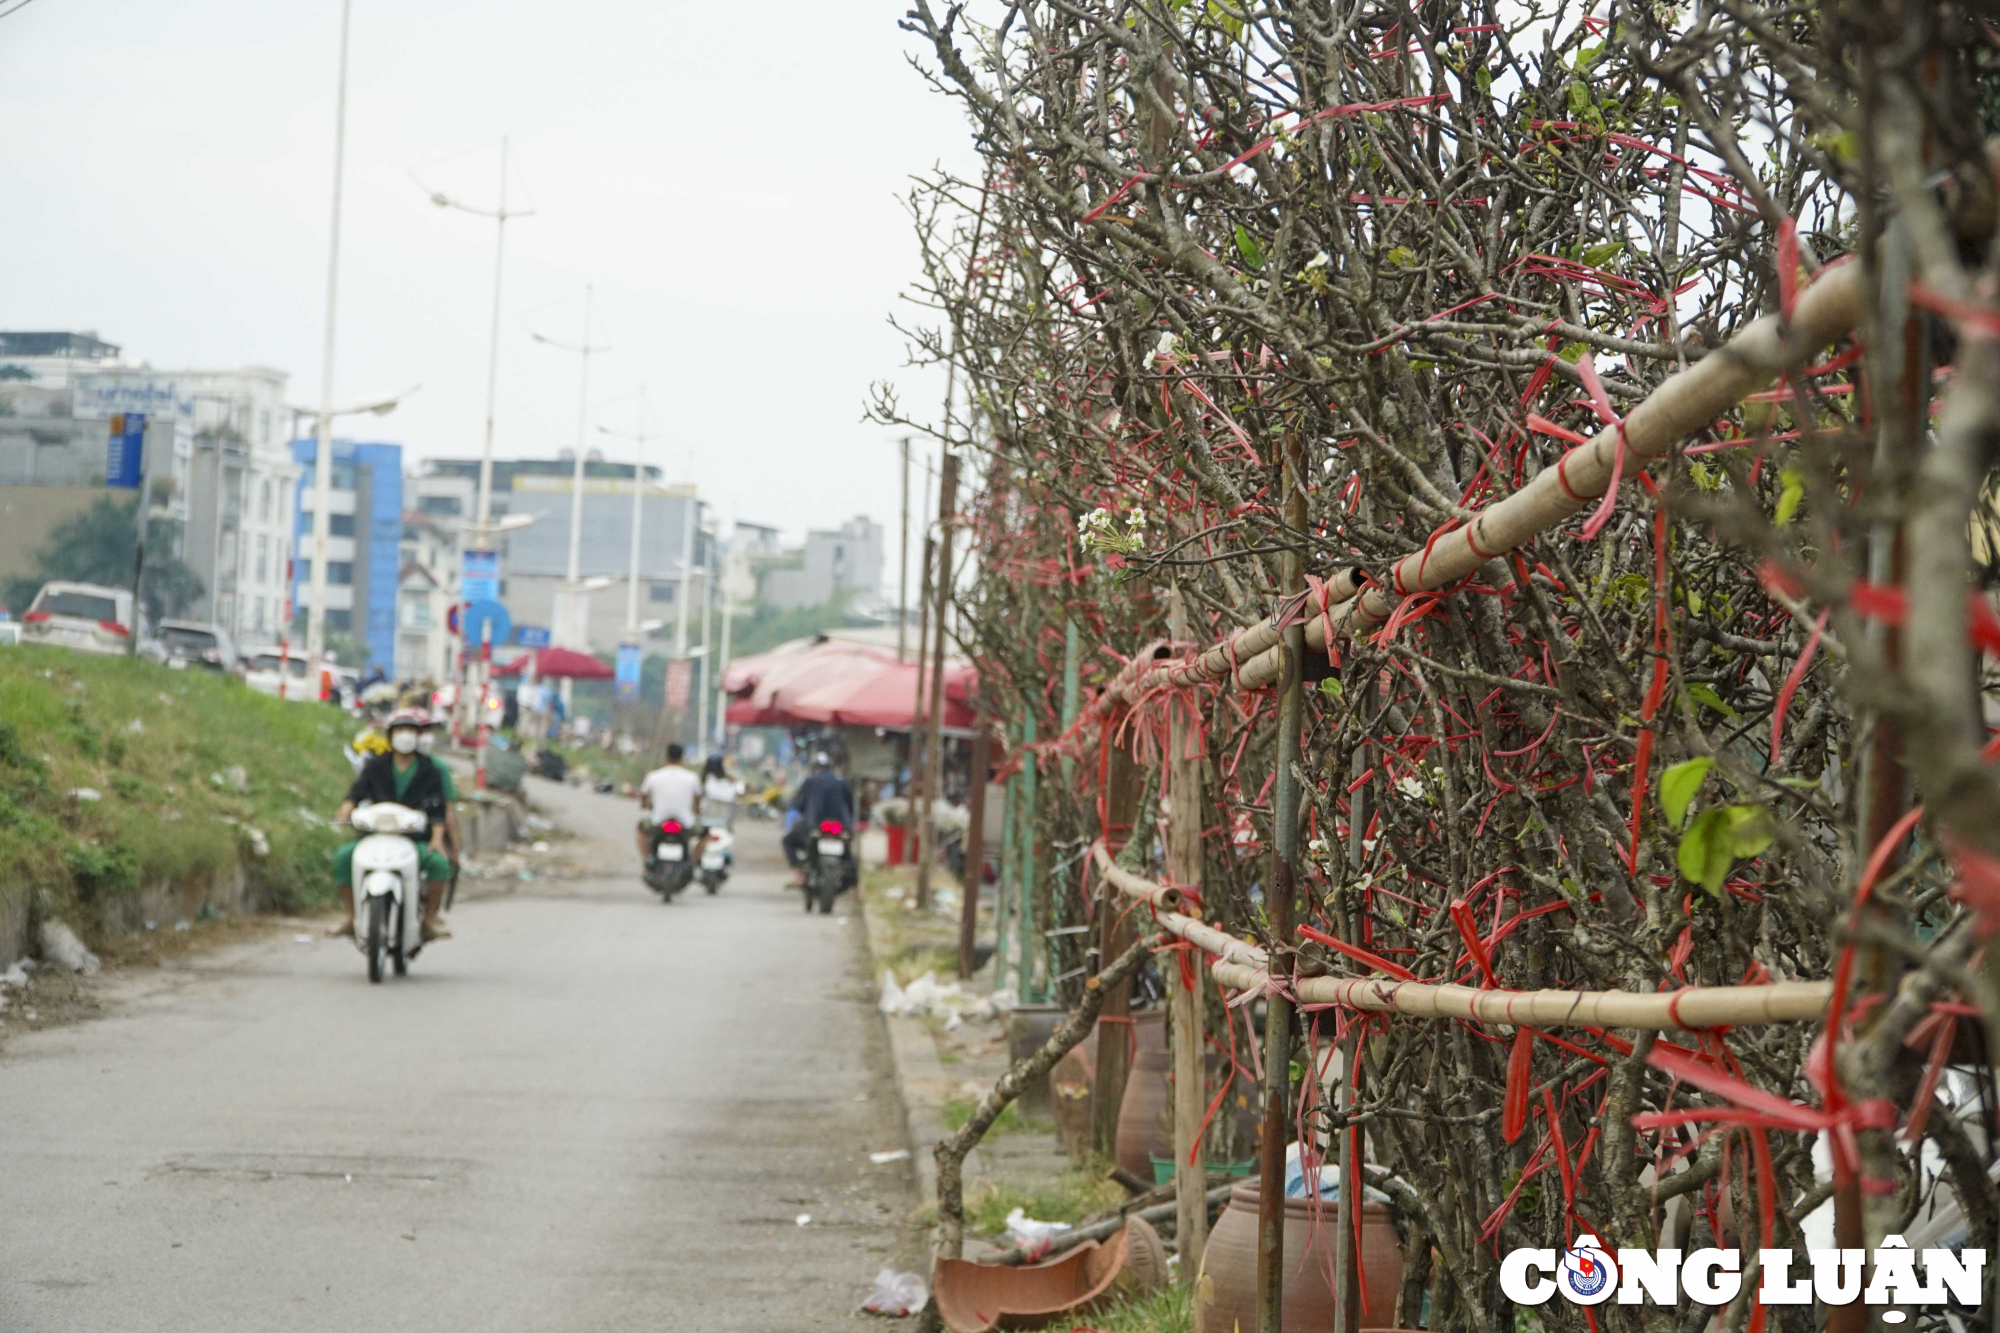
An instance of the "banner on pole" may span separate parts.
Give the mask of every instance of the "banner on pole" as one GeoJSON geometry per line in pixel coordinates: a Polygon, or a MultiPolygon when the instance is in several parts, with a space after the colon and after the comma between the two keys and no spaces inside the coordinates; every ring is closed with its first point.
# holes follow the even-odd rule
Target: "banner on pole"
{"type": "Polygon", "coordinates": [[[621,701],[630,701],[637,698],[641,674],[641,646],[634,643],[621,643],[617,648],[615,666],[616,694],[621,701]]]}
{"type": "Polygon", "coordinates": [[[683,711],[688,707],[691,691],[691,661],[685,658],[673,658],[666,663],[665,690],[665,705],[671,711],[683,711]]]}
{"type": "Polygon", "coordinates": [[[142,413],[121,413],[110,416],[106,468],[106,483],[108,487],[136,489],[142,485],[144,440],[146,414],[142,413]]]}
{"type": "Polygon", "coordinates": [[[467,550],[463,552],[460,596],[463,602],[499,601],[499,555],[496,551],[467,550]]]}

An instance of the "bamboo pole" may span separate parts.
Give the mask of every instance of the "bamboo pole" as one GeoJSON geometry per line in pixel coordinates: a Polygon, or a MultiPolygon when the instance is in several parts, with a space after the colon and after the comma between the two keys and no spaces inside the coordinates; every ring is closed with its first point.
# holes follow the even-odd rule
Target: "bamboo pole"
{"type": "MultiPolygon", "coordinates": [[[[1129,981],[1121,981],[1106,994],[1101,1019],[1109,1028],[1099,1034],[1092,1092],[1092,1146],[1107,1158],[1115,1157],[1119,1112],[1129,1072],[1131,1039],[1129,981]]],[[[1137,767],[1127,750],[1114,746],[1108,759],[1105,838],[1130,834],[1137,815],[1141,783],[1137,767]]],[[[1122,893],[1107,879],[1098,904],[1099,962],[1122,955],[1134,934],[1122,893]]]]}
{"type": "Polygon", "coordinates": [[[964,849],[964,872],[961,876],[961,905],[958,960],[958,976],[968,980],[974,971],[978,911],[982,888],[985,839],[986,794],[991,745],[990,733],[983,717],[978,720],[971,748],[968,790],[968,817],[964,849]]]}
{"type": "MultiPolygon", "coordinates": [[[[931,906],[930,880],[935,856],[936,828],[934,820],[934,800],[942,793],[944,770],[942,725],[949,608],[951,603],[953,532],[959,457],[948,450],[943,454],[937,526],[934,587],[934,649],[929,669],[930,683],[924,780],[920,787],[927,856],[917,864],[916,905],[921,911],[931,906]]],[[[920,644],[919,676],[925,672],[920,644]]],[[[919,697],[924,694],[920,680],[919,697]]]]}
{"type": "MultiPolygon", "coordinates": [[[[1378,580],[1369,580],[1358,569],[1337,569],[1324,580],[1321,591],[1290,599],[1291,616],[1272,616],[1186,658],[1160,665],[1140,657],[1105,690],[1099,709],[1127,706],[1154,690],[1225,680],[1240,689],[1257,689],[1277,681],[1281,664],[1279,645],[1283,619],[1303,618],[1306,648],[1324,652],[1330,633],[1337,637],[1383,624],[1403,596],[1451,585],[1578,512],[1607,490],[1618,453],[1619,430],[1609,426],[1531,479],[1522,489],[1479,512],[1471,522],[1402,557],[1378,580]]],[[[1849,263],[1826,267],[1797,298],[1788,332],[1777,314],[1754,321],[1718,350],[1667,379],[1624,417],[1624,477],[1669,452],[1677,441],[1699,431],[1801,357],[1854,330],[1866,297],[1862,265],[1849,263]]]]}
{"type": "MultiPolygon", "coordinates": [[[[1175,1085],[1173,1099],[1173,1145],[1177,1202],[1176,1227],[1180,1285],[1191,1286],[1199,1273],[1207,1234],[1206,1174],[1201,1141],[1205,1099],[1203,999],[1205,966],[1200,952],[1189,951],[1190,974],[1185,985],[1178,969],[1168,969],[1175,1085]]],[[[1194,740],[1191,719],[1182,708],[1169,717],[1169,825],[1167,847],[1169,873],[1178,884],[1199,889],[1202,878],[1202,767],[1198,756],[1190,755],[1194,740]]],[[[1187,616],[1181,591],[1177,586],[1170,591],[1170,631],[1177,641],[1188,638],[1187,616]]]]}
{"type": "MultiPolygon", "coordinates": [[[[1282,1333],[1285,1262],[1285,1219],[1284,1170],[1291,1101],[1290,1078],[1294,1005],[1283,992],[1267,991],[1264,1034],[1264,1093],[1257,1258],[1258,1333],[1282,1333]]],[[[1303,705],[1302,674],[1304,643],[1302,627],[1295,622],[1282,628],[1276,768],[1273,802],[1273,847],[1265,903],[1266,927],[1279,948],[1291,946],[1298,860],[1300,786],[1298,778],[1303,705]]],[[[1301,447],[1295,433],[1284,442],[1285,525],[1303,536],[1307,519],[1301,447]]],[[[1281,585],[1288,596],[1303,589],[1303,563],[1296,547],[1287,546],[1281,562],[1281,585]]]]}

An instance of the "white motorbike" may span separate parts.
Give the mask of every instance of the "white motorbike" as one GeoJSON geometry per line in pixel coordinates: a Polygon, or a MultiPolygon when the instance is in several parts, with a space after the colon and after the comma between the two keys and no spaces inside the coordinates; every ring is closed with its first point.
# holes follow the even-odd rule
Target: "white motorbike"
{"type": "Polygon", "coordinates": [[[398,976],[406,975],[409,961],[422,949],[422,871],[418,845],[414,838],[423,835],[428,823],[423,813],[394,803],[380,802],[355,808],[349,823],[364,835],[355,847],[352,874],[355,905],[355,941],[366,957],[370,982],[379,983],[390,966],[398,976]]]}
{"type": "Polygon", "coordinates": [[[725,826],[715,825],[708,828],[701,847],[698,875],[707,893],[711,895],[716,893],[728,877],[733,861],[733,835],[725,826]]]}

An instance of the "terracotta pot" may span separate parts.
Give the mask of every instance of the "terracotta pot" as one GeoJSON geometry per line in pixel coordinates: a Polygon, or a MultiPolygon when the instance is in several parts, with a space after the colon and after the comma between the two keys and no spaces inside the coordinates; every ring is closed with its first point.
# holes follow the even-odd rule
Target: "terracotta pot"
{"type": "Polygon", "coordinates": [[[1133,1013],[1133,1030],[1137,1049],[1129,1070],[1118,1117],[1115,1164],[1142,1179],[1152,1179],[1152,1156],[1172,1157],[1173,1149],[1171,1075],[1172,1063],[1166,1040],[1166,1015],[1161,1009],[1133,1013]]]}
{"type": "Polygon", "coordinates": [[[941,1258],[933,1264],[932,1289],[940,1316],[951,1333],[989,1333],[997,1329],[1043,1329],[1066,1315],[1079,1315],[1102,1303],[1158,1289],[1168,1278],[1165,1250],[1156,1232],[1143,1218],[1129,1218],[1125,1229],[1104,1242],[1089,1241],[1052,1260],[1040,1264],[1011,1266],[941,1258]]]}
{"type": "Polygon", "coordinates": [[[1092,1092],[1094,1084],[1097,1030],[1093,1029],[1078,1046],[1067,1052],[1052,1071],[1049,1082],[1048,1103],[1056,1123],[1057,1135],[1065,1151],[1076,1161],[1085,1161],[1090,1152],[1092,1092]]]}
{"type": "MultiPolygon", "coordinates": [[[[1197,1284],[1200,1304],[1196,1326],[1208,1333],[1257,1329],[1257,1243],[1259,1184],[1253,1181],[1234,1186],[1228,1204],[1210,1234],[1201,1264],[1205,1280],[1197,1284]]],[[[1284,1234],[1285,1269],[1282,1330],[1286,1333],[1319,1333],[1334,1326],[1333,1243],[1337,1207],[1332,1199],[1319,1200],[1316,1224],[1307,1200],[1287,1198],[1284,1234]]],[[[1360,1325],[1364,1329],[1390,1330],[1402,1278],[1401,1251],[1387,1205],[1367,1201],[1362,1216],[1362,1270],[1366,1303],[1360,1325]]]]}
{"type": "MultiPolygon", "coordinates": [[[[1063,1006],[1051,1004],[1018,1005],[1006,1017],[1010,1062],[1018,1063],[1038,1052],[1067,1018],[1069,1012],[1063,1006]]],[[[1052,1072],[1024,1085],[1018,1101],[1024,1113],[1038,1117],[1052,1115],[1053,1107],[1050,1090],[1052,1072]]]]}

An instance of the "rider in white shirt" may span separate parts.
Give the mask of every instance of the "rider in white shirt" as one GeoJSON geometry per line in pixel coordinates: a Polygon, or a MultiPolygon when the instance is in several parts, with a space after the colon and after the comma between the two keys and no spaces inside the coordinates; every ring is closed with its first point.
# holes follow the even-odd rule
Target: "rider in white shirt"
{"type": "Polygon", "coordinates": [[[693,829],[698,821],[702,795],[702,782],[699,776],[682,764],[685,751],[680,743],[672,743],[667,748],[667,764],[648,773],[639,786],[637,795],[639,802],[649,813],[638,822],[636,842],[642,863],[650,856],[652,831],[669,819],[678,821],[686,828],[693,829]]]}

